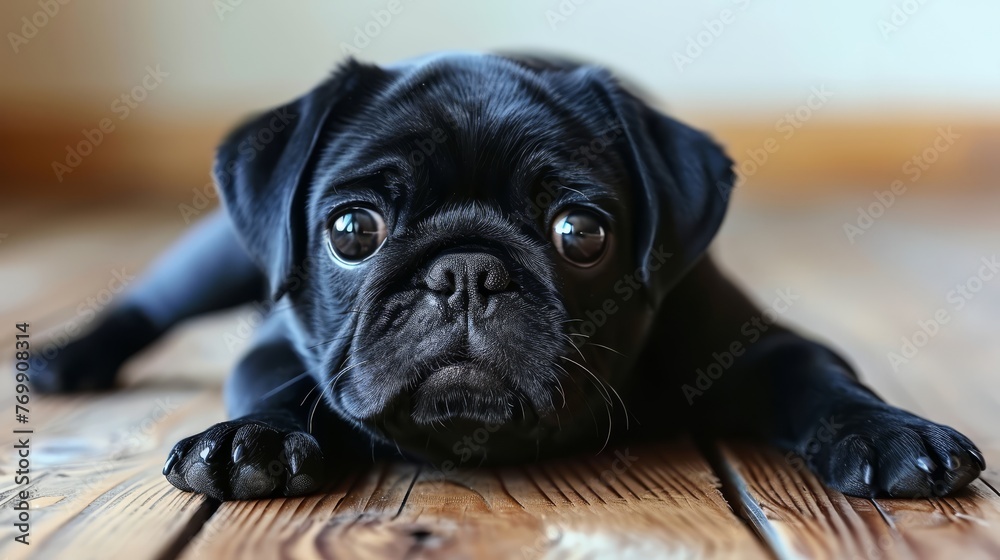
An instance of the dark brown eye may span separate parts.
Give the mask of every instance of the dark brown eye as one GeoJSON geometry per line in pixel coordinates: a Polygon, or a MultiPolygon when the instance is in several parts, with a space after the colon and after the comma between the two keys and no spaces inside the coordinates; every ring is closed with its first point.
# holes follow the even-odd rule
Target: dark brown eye
{"type": "Polygon", "coordinates": [[[552,241],[560,255],[577,266],[586,267],[596,264],[604,254],[607,246],[607,236],[601,217],[593,211],[579,208],[564,211],[557,216],[553,223],[552,234],[552,241]]]}
{"type": "Polygon", "coordinates": [[[381,215],[373,210],[362,207],[352,207],[341,211],[331,216],[328,229],[328,245],[333,256],[339,261],[345,264],[351,265],[359,263],[375,254],[388,236],[386,225],[381,215]]]}

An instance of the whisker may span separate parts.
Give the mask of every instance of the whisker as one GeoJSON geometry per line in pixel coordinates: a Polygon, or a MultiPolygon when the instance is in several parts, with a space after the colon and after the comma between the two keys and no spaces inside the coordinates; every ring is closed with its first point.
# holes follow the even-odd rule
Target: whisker
{"type": "Polygon", "coordinates": [[[583,398],[582,400],[584,404],[588,409],[595,425],[595,434],[600,433],[596,431],[599,426],[593,409],[590,405],[589,401],[586,397],[586,394],[574,376],[570,375],[568,371],[559,364],[552,364],[565,373],[566,377],[572,381],[583,398]]]}
{"type": "MultiPolygon", "coordinates": [[[[303,406],[305,402],[309,397],[312,393],[314,391],[324,383],[321,379],[313,388],[310,389],[310,390],[304,397],[302,401],[300,402],[300,406],[303,406]]],[[[343,360],[340,367],[343,367],[343,363],[345,365],[349,358],[349,356],[343,360]]]]}
{"type": "Polygon", "coordinates": [[[258,398],[258,401],[263,401],[285,389],[301,379],[310,375],[311,370],[306,370],[293,378],[285,382],[258,398]]]}
{"type": "Polygon", "coordinates": [[[623,357],[627,357],[626,355],[610,347],[603,345],[587,341],[585,345],[593,346],[605,349],[610,351],[618,355],[623,357]]]}
{"type": "Polygon", "coordinates": [[[607,447],[610,441],[613,429],[612,411],[610,406],[606,407],[608,418],[608,432],[604,443],[600,449],[597,454],[603,453],[603,452],[607,447]]]}
{"type": "Polygon", "coordinates": [[[587,361],[585,357],[579,347],[573,342],[571,338],[563,334],[564,337],[577,352],[580,356],[582,360],[586,363],[587,361]]]}
{"type": "Polygon", "coordinates": [[[556,375],[556,386],[558,390],[561,395],[562,400],[562,404],[560,408],[565,408],[567,403],[565,391],[562,385],[561,379],[556,375]]]}
{"type": "Polygon", "coordinates": [[[561,359],[564,359],[576,365],[593,378],[595,385],[599,390],[601,395],[607,403],[611,403],[611,399],[610,394],[604,389],[603,382],[594,374],[584,366],[567,357],[560,356],[561,359]]]}
{"type": "Polygon", "coordinates": [[[629,420],[630,414],[624,401],[615,388],[608,382],[601,379],[584,366],[566,357],[561,357],[573,363],[574,363],[585,371],[595,379],[602,383],[615,394],[623,408],[625,414],[626,424],[626,431],[629,427],[629,420]]]}
{"type": "Polygon", "coordinates": [[[331,387],[329,389],[332,394],[335,389],[336,384],[342,376],[352,369],[359,366],[363,365],[369,362],[368,360],[359,362],[347,367],[340,370],[331,380],[328,385],[331,387]]]}
{"type": "Polygon", "coordinates": [[[324,346],[340,340],[351,338],[354,336],[354,333],[350,333],[342,336],[335,337],[308,347],[311,350],[321,346],[324,346]]]}
{"type": "Polygon", "coordinates": [[[313,422],[315,414],[319,404],[322,399],[322,394],[318,394],[310,410],[307,425],[307,433],[313,434],[313,422]]]}

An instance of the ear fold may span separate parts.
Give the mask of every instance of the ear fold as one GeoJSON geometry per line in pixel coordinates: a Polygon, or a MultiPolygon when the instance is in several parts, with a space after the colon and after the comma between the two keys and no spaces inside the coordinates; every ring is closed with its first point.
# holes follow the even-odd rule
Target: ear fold
{"type": "Polygon", "coordinates": [[[306,202],[319,140],[325,132],[327,122],[333,114],[343,110],[343,105],[370,75],[382,71],[375,67],[362,65],[350,59],[329,78],[303,97],[251,119],[231,132],[218,148],[213,174],[224,204],[246,248],[267,276],[273,298],[278,300],[286,292],[292,270],[302,264],[306,233],[306,202]]]}
{"type": "Polygon", "coordinates": [[[627,145],[625,154],[636,197],[635,204],[637,221],[636,238],[640,266],[645,266],[653,255],[666,251],[672,254],[658,272],[649,274],[646,281],[655,305],[693,264],[702,256],[721,225],[735,177],[730,158],[707,135],[658,112],[631,94],[622,90],[606,75],[601,80],[603,93],[622,124],[627,145]]]}

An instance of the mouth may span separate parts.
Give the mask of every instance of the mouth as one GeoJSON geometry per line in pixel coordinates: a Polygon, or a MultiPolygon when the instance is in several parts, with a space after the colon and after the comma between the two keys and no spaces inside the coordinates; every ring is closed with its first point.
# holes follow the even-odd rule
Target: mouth
{"type": "Polygon", "coordinates": [[[502,376],[470,360],[450,362],[429,372],[415,389],[401,393],[375,423],[379,432],[400,447],[425,458],[447,460],[458,463],[508,460],[526,454],[538,454],[537,444],[548,432],[542,417],[524,396],[506,383],[502,376]]]}
{"type": "Polygon", "coordinates": [[[423,376],[414,389],[401,392],[374,422],[390,437],[395,438],[442,430],[459,432],[468,429],[486,428],[492,430],[500,428],[530,431],[539,421],[539,416],[526,398],[504,380],[502,375],[472,360],[456,358],[437,365],[423,376]]]}
{"type": "Polygon", "coordinates": [[[384,442],[395,445],[396,450],[432,461],[451,461],[457,464],[501,464],[536,458],[548,452],[548,446],[579,446],[591,427],[585,422],[562,424],[558,412],[569,404],[570,415],[582,403],[572,399],[557,407],[558,397],[547,400],[542,393],[520,385],[505,370],[492,367],[464,352],[451,354],[410,372],[416,379],[407,386],[400,386],[392,397],[370,415],[356,417],[371,435],[384,442]]]}
{"type": "Polygon", "coordinates": [[[431,371],[409,395],[397,404],[396,417],[405,416],[409,422],[420,427],[447,426],[463,421],[486,425],[509,424],[518,420],[526,420],[527,413],[520,413],[523,402],[515,391],[505,383],[501,376],[470,360],[450,362],[431,371]]]}

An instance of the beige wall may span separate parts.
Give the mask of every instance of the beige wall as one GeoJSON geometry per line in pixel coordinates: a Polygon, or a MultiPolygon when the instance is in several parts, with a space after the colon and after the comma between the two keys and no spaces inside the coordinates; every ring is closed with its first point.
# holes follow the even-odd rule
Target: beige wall
{"type": "Polygon", "coordinates": [[[780,119],[809,101],[815,87],[833,93],[782,148],[799,156],[779,164],[776,158],[753,180],[778,184],[802,172],[829,173],[860,158],[860,173],[826,176],[831,183],[873,171],[873,183],[898,172],[899,160],[933,139],[937,125],[978,131],[955,151],[965,154],[948,164],[962,168],[964,182],[982,181],[983,171],[995,171],[983,158],[1000,146],[994,127],[1000,120],[1000,38],[995,30],[1000,3],[989,1],[945,2],[925,0],[815,2],[738,0],[690,2],[583,0],[521,0],[501,2],[406,0],[360,2],[231,0],[175,0],[168,2],[32,0],[0,3],[0,26],[6,37],[0,52],[0,138],[5,150],[0,180],[39,182],[61,196],[85,193],[95,184],[133,183],[138,176],[151,188],[186,188],[204,178],[212,146],[225,127],[249,111],[272,105],[305,91],[344,57],[344,43],[360,47],[359,58],[384,62],[440,49],[510,49],[558,52],[610,65],[666,102],[675,114],[716,131],[739,155],[780,133],[780,119]],[[56,182],[51,163],[107,117],[116,128],[74,171],[56,182]],[[120,98],[141,85],[149,67],[167,74],[125,116],[120,98]],[[837,164],[802,169],[803,162],[821,162],[829,150],[837,164]],[[21,18],[44,22],[32,36],[21,18]],[[41,16],[46,6],[57,14],[41,16]]]}

